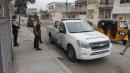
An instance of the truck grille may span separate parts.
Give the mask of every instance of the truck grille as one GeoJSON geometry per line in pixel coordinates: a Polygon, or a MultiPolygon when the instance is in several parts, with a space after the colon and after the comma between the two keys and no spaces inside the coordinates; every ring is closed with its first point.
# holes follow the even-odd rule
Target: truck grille
{"type": "Polygon", "coordinates": [[[109,52],[109,50],[104,50],[106,51],[95,52],[90,55],[97,55],[109,52]]]}
{"type": "Polygon", "coordinates": [[[91,43],[89,44],[91,48],[93,51],[106,49],[109,48],[110,44],[110,42],[108,41],[100,41],[102,42],[97,42],[91,43]]]}

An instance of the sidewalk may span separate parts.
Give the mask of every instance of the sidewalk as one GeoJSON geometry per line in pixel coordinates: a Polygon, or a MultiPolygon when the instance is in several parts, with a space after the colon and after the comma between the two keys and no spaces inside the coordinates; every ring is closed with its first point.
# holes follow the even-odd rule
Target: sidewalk
{"type": "Polygon", "coordinates": [[[42,45],[41,43],[40,48],[44,49],[41,51],[37,51],[33,49],[33,40],[34,36],[30,29],[29,29],[25,26],[21,26],[21,29],[19,33],[19,39],[18,37],[20,45],[20,46],[13,49],[14,60],[13,64],[14,62],[14,73],[72,73],[67,67],[56,58],[54,57],[50,54],[49,55],[49,50],[47,48],[43,43],[42,45]]]}

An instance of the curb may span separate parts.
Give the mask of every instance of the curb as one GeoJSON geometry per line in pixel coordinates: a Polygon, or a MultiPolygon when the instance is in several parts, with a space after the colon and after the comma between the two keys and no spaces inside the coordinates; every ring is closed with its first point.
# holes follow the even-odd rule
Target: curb
{"type": "Polygon", "coordinates": [[[55,60],[57,65],[66,73],[74,73],[64,65],[60,60],[56,59],[55,60]]]}

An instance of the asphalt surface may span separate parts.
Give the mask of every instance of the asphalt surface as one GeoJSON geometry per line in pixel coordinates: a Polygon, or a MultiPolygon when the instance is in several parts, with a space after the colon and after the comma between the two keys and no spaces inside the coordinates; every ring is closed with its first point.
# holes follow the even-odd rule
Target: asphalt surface
{"type": "Polygon", "coordinates": [[[48,36],[46,32],[46,26],[43,25],[42,28],[42,38],[44,41],[44,43],[48,48],[51,52],[50,54],[51,54],[56,57],[62,62],[74,73],[130,73],[130,50],[129,48],[124,56],[123,56],[118,53],[122,51],[124,47],[121,42],[112,42],[113,46],[112,49],[112,53],[111,55],[104,58],[100,59],[85,61],[79,61],[75,63],[70,61],[67,57],[66,52],[62,49],[64,48],[59,47],[58,45],[49,43],[48,40],[48,36]]]}

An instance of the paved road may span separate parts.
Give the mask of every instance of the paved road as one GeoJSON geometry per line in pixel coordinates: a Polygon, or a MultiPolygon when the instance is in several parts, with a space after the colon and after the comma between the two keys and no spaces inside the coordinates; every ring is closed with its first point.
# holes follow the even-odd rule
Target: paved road
{"type": "Polygon", "coordinates": [[[13,50],[13,59],[14,57],[13,66],[13,73],[72,73],[63,63],[54,56],[53,57],[51,53],[50,55],[50,52],[48,48],[47,49],[46,44],[40,44],[40,48],[44,49],[41,51],[37,51],[34,49],[33,48],[33,44],[34,34],[31,32],[33,31],[32,28],[28,28],[24,25],[26,25],[26,22],[22,22],[21,24],[21,28],[20,29],[18,41],[20,44],[20,46],[18,47],[14,47],[13,50]]]}
{"type": "Polygon", "coordinates": [[[65,52],[62,48],[57,46],[58,45],[52,44],[51,45],[48,41],[48,37],[46,33],[46,29],[45,26],[42,26],[42,35],[43,33],[42,37],[44,41],[44,43],[48,48],[51,52],[51,54],[59,59],[74,73],[130,73],[130,50],[128,50],[125,56],[123,56],[119,55],[119,52],[124,48],[120,42],[113,42],[113,45],[112,52],[111,56],[106,57],[102,59],[99,59],[87,61],[80,61],[76,63],[70,62],[67,57],[65,52]]]}

